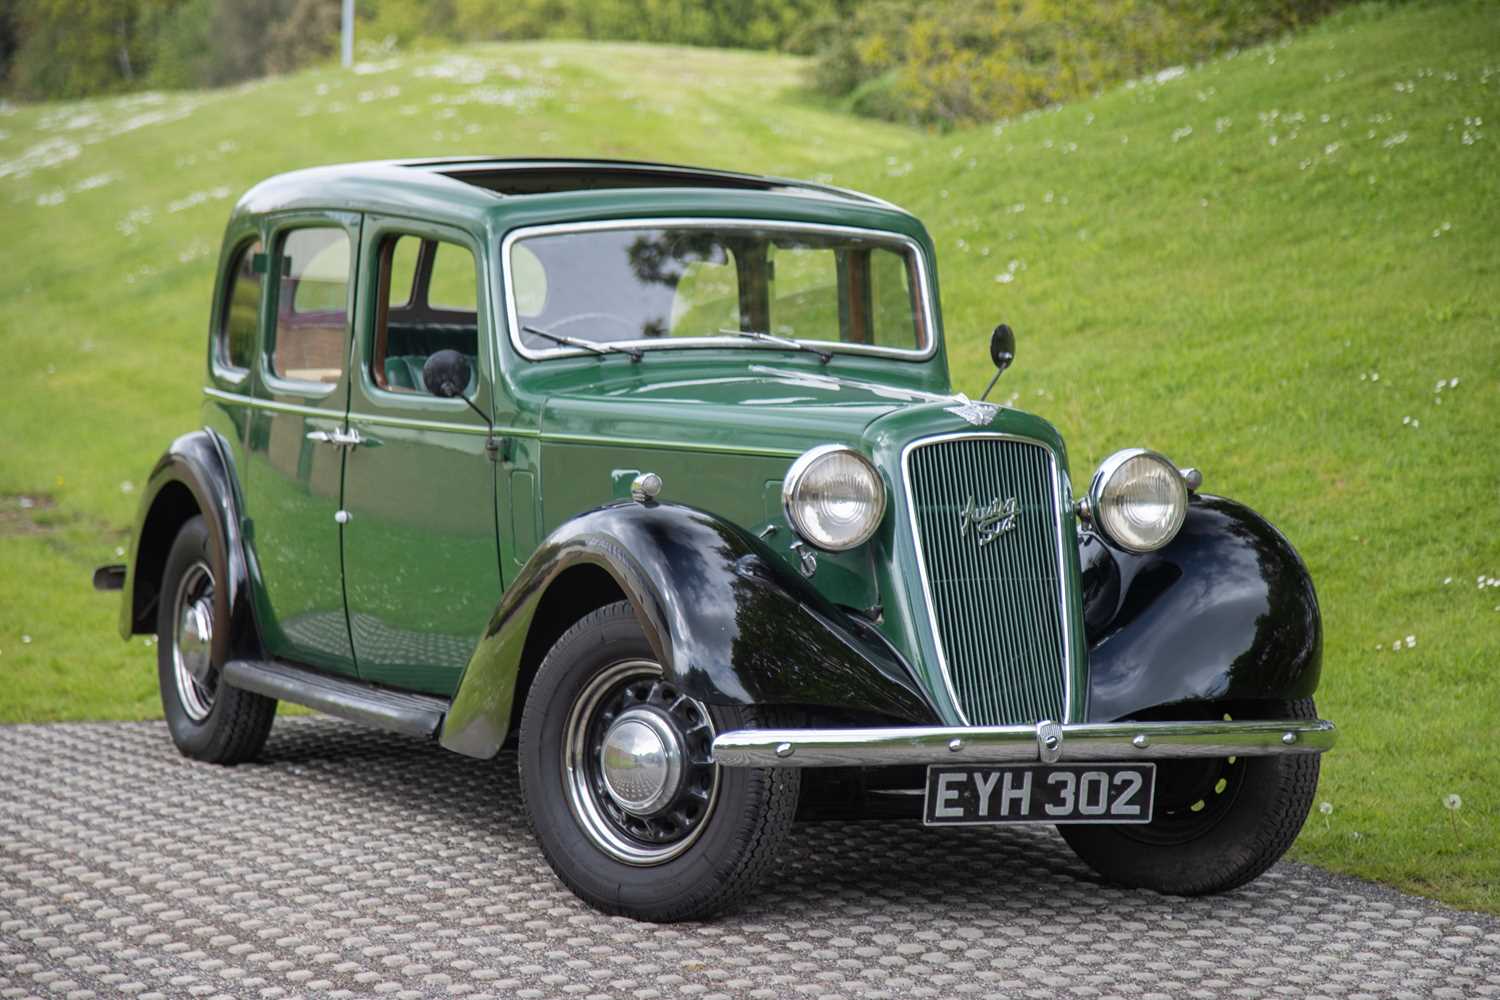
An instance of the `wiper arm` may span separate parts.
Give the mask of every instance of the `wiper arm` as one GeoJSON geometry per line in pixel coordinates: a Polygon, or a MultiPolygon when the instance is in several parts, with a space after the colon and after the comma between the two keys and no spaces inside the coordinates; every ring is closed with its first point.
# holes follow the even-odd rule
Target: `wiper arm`
{"type": "Polygon", "coordinates": [[[809,352],[817,354],[823,364],[829,363],[832,357],[832,353],[791,338],[782,337],[761,331],[745,330],[720,330],[720,334],[730,334],[740,337],[787,347],[797,350],[809,352]]]}
{"type": "Polygon", "coordinates": [[[602,356],[614,353],[623,353],[629,355],[633,362],[640,362],[644,355],[639,349],[619,346],[611,343],[601,343],[564,336],[549,332],[530,325],[521,325],[521,331],[542,337],[561,345],[578,348],[602,356]]]}

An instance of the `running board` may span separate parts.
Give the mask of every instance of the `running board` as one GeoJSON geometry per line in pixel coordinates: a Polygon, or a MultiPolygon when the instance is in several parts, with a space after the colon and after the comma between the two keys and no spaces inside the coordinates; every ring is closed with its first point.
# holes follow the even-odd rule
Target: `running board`
{"type": "Polygon", "coordinates": [[[282,662],[255,660],[232,660],[223,665],[222,680],[236,688],[294,703],[349,720],[404,734],[430,738],[435,736],[450,705],[450,701],[438,697],[379,688],[351,679],[332,676],[282,662]]]}

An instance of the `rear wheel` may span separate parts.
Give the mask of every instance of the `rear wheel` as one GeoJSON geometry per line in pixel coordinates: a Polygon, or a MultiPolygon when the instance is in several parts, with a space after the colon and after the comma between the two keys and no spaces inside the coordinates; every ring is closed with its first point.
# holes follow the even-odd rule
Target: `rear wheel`
{"type": "Polygon", "coordinates": [[[581,898],[602,911],[653,921],[694,920],[728,908],[749,893],[788,832],[796,806],[799,782],[795,771],[721,768],[710,761],[714,733],[765,724],[753,710],[706,706],[682,693],[665,675],[627,603],[619,602],[589,614],[562,636],[544,659],[527,698],[519,733],[521,785],[528,814],[545,856],[560,879],[581,898]]]}
{"type": "MultiPolygon", "coordinates": [[[[1061,825],[1059,831],[1078,856],[1097,872],[1114,883],[1179,895],[1203,895],[1235,889],[1256,878],[1284,855],[1303,825],[1315,796],[1320,758],[1314,754],[1159,761],[1153,821],[1143,824],[1061,825]]],[[[1266,718],[1316,719],[1316,709],[1311,698],[1265,706],[1257,713],[1266,718]]]]}
{"type": "Polygon", "coordinates": [[[225,600],[220,591],[224,574],[213,551],[203,518],[197,515],[182,526],[166,559],[159,601],[157,635],[159,685],[165,718],[174,743],[185,756],[214,763],[233,764],[255,758],[264,744],[275,716],[276,700],[221,684],[220,667],[213,653],[215,630],[223,627],[225,600]]]}

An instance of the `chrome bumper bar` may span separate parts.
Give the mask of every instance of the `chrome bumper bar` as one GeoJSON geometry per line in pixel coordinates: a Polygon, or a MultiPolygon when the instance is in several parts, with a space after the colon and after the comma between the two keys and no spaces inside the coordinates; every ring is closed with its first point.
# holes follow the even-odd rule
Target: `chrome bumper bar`
{"type": "Polygon", "coordinates": [[[1331,721],[1290,719],[1261,721],[1148,722],[1067,724],[1045,721],[1032,726],[974,727],[904,727],[843,729],[736,730],[717,736],[712,747],[715,762],[727,767],[826,767],[931,764],[1060,762],[1158,760],[1162,759],[1323,753],[1335,744],[1337,732],[1331,721]]]}

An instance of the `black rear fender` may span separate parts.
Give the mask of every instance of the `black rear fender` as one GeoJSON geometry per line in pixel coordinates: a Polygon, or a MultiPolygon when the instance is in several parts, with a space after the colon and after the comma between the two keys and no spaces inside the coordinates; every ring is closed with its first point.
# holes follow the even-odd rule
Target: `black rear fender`
{"type": "Polygon", "coordinates": [[[155,632],[163,570],[168,552],[184,522],[201,513],[219,566],[227,577],[215,583],[215,621],[231,623],[229,628],[217,630],[214,640],[216,662],[259,655],[259,645],[254,625],[249,577],[242,541],[240,508],[233,470],[227,457],[229,451],[214,432],[205,428],[176,438],[157,462],[143,492],[125,571],[119,627],[122,637],[155,632]]]}

